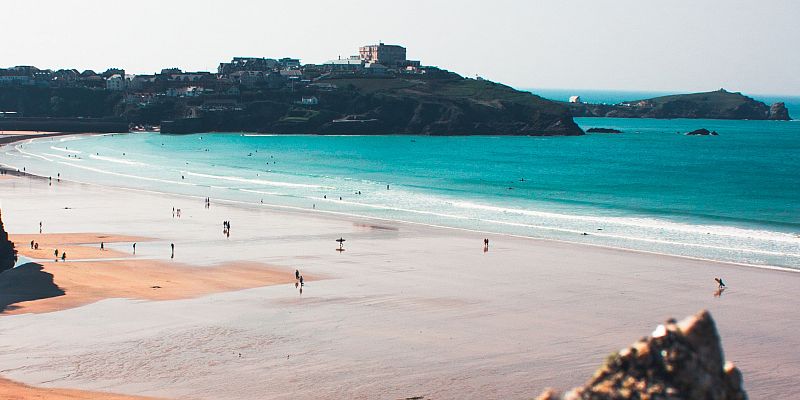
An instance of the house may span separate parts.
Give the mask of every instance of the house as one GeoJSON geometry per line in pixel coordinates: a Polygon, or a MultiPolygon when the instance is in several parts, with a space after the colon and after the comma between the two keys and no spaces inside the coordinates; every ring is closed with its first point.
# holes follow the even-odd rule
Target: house
{"type": "Polygon", "coordinates": [[[569,103],[580,103],[582,102],[580,96],[579,96],[575,95],[577,96],[571,96],[569,99],[569,103]]]}
{"type": "Polygon", "coordinates": [[[305,105],[315,105],[319,104],[319,99],[315,96],[303,96],[301,99],[300,104],[305,105]]]}
{"type": "Polygon", "coordinates": [[[406,61],[406,48],[396,45],[387,45],[382,42],[376,45],[367,45],[359,48],[359,55],[362,61],[366,63],[374,63],[392,67],[394,66],[401,65],[406,61]]]}
{"type": "Polygon", "coordinates": [[[286,57],[288,58],[282,58],[278,61],[282,69],[293,69],[300,68],[301,64],[299,59],[295,59],[286,57]]]}
{"type": "Polygon", "coordinates": [[[126,81],[124,77],[119,74],[114,74],[106,79],[106,89],[114,91],[121,91],[125,90],[126,86],[126,81]]]}
{"type": "Polygon", "coordinates": [[[344,58],[339,57],[338,59],[326,61],[323,65],[333,71],[349,70],[361,70],[364,66],[364,62],[359,56],[355,55],[344,58]]]}

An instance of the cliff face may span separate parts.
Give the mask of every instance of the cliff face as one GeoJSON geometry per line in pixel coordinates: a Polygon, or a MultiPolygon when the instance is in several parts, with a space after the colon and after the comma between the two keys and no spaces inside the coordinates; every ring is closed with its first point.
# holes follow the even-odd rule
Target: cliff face
{"type": "Polygon", "coordinates": [[[17,260],[16,252],[14,248],[14,244],[8,240],[8,235],[4,228],[2,220],[2,215],[0,212],[0,273],[6,270],[13,268],[17,260]]]}
{"type": "MultiPolygon", "coordinates": [[[[703,311],[680,322],[672,320],[656,328],[652,335],[609,357],[604,364],[585,385],[569,391],[562,399],[568,400],[657,399],[747,400],[747,395],[742,386],[741,372],[730,362],[725,362],[718,334],[713,320],[708,312],[703,311]]],[[[539,400],[556,400],[560,398],[550,389],[540,396],[539,400]]]]}
{"type": "Polygon", "coordinates": [[[493,82],[463,78],[442,70],[438,76],[411,79],[404,77],[329,79],[323,82],[337,86],[335,90],[288,94],[284,93],[254,94],[251,102],[245,104],[242,111],[226,113],[206,113],[198,120],[184,123],[201,124],[199,128],[187,128],[185,132],[210,131],[252,131],[274,133],[326,134],[405,134],[428,135],[578,135],[585,134],[573,120],[566,106],[493,82]],[[318,103],[311,105],[296,105],[297,96],[313,96],[318,99],[318,103]]]}
{"type": "Polygon", "coordinates": [[[773,120],[790,120],[791,118],[789,114],[788,110],[783,102],[779,102],[772,104],[769,110],[769,114],[768,119],[773,120]]]}
{"type": "Polygon", "coordinates": [[[772,109],[762,102],[755,100],[740,93],[733,93],[720,89],[719,91],[700,93],[665,96],[644,100],[628,101],[613,105],[597,104],[569,104],[571,114],[575,117],[607,117],[630,118],[652,118],[669,119],[674,118],[752,120],[761,120],[770,119],[789,120],[788,111],[781,103],[774,105],[772,109]]]}

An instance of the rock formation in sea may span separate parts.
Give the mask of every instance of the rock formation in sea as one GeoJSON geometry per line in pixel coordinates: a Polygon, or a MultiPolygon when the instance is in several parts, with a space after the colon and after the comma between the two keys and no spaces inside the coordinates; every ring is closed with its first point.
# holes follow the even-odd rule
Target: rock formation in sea
{"type": "Polygon", "coordinates": [[[2,214],[0,211],[0,273],[6,270],[13,268],[17,260],[16,250],[14,248],[14,244],[8,238],[8,234],[5,230],[2,220],[2,214]]]}
{"type": "Polygon", "coordinates": [[[783,102],[778,102],[773,104],[772,104],[769,110],[769,114],[768,119],[773,120],[790,120],[791,118],[789,114],[788,110],[783,102]]]}
{"type": "Polygon", "coordinates": [[[594,128],[590,128],[585,132],[590,133],[610,133],[615,134],[622,133],[622,131],[612,128],[608,128],[592,127],[594,128]]]}
{"type": "Polygon", "coordinates": [[[703,128],[695,130],[685,133],[685,135],[690,136],[719,136],[718,132],[714,131],[710,131],[706,128],[703,128]]]}
{"type": "Polygon", "coordinates": [[[585,385],[572,389],[562,397],[551,389],[539,396],[538,400],[586,400],[661,399],[667,400],[690,399],[719,400],[747,400],[747,395],[743,387],[741,372],[731,363],[725,362],[720,339],[713,319],[707,311],[702,311],[679,322],[671,320],[657,327],[651,336],[642,339],[625,349],[608,357],[605,362],[585,385]]]}

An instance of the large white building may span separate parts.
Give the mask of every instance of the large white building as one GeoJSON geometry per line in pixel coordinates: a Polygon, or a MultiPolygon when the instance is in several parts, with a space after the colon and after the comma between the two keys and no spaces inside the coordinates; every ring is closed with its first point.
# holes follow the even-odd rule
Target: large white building
{"type": "Polygon", "coordinates": [[[120,91],[125,90],[126,84],[126,79],[119,74],[115,74],[106,79],[106,89],[109,90],[120,91]]]}

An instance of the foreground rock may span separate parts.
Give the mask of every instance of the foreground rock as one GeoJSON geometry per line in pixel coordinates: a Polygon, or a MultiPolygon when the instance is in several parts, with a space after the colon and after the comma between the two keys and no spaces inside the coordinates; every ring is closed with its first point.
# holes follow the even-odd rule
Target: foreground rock
{"type": "Polygon", "coordinates": [[[678,322],[672,320],[658,326],[651,336],[638,341],[630,347],[608,357],[605,363],[584,386],[569,391],[563,398],[550,389],[540,396],[538,400],[589,400],[622,399],[670,399],[743,400],[748,398],[742,386],[741,372],[730,362],[725,362],[719,336],[711,316],[706,310],[678,322]]]}
{"type": "Polygon", "coordinates": [[[686,133],[685,135],[689,136],[693,136],[697,135],[702,136],[718,136],[718,133],[715,131],[709,131],[708,129],[702,128],[700,129],[694,130],[686,133]]]}
{"type": "Polygon", "coordinates": [[[648,99],[627,101],[616,104],[565,103],[574,117],[650,118],[669,119],[679,118],[698,119],[765,120],[790,120],[789,112],[783,103],[776,103],[770,107],[761,102],[737,92],[729,92],[721,88],[719,91],[664,96],[648,99]]]}
{"type": "Polygon", "coordinates": [[[8,238],[8,233],[5,231],[2,220],[2,214],[0,211],[0,273],[6,270],[13,268],[17,260],[17,254],[13,243],[8,238]]]}

